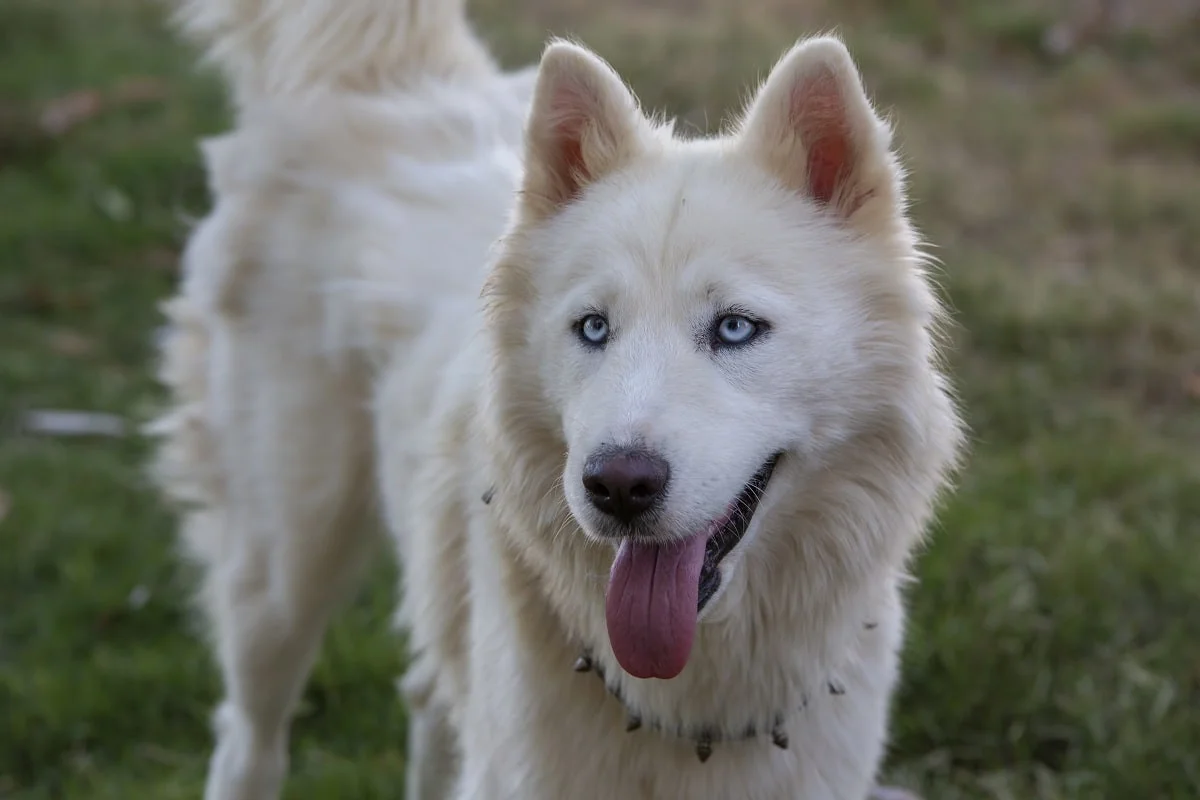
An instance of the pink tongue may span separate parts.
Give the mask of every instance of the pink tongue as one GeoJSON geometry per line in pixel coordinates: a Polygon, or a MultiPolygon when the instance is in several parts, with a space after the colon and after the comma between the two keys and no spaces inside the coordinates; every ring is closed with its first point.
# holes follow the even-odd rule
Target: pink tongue
{"type": "Polygon", "coordinates": [[[637,678],[673,678],[683,670],[689,657],[696,629],[699,578],[703,562],[707,537],[695,534],[684,541],[661,545],[640,544],[628,540],[622,543],[611,570],[606,600],[607,627],[611,645],[618,661],[625,671],[637,678]]]}

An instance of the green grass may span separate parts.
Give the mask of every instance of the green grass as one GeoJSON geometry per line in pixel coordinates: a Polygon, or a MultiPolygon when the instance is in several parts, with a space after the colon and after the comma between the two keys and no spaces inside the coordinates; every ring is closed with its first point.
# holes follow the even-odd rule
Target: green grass
{"type": "MultiPolygon", "coordinates": [[[[927,798],[1194,798],[1200,795],[1200,158],[1196,106],[1198,24],[1165,17],[1166,0],[1134,4],[1143,26],[1105,31],[1067,55],[1046,56],[1039,42],[1057,18],[1048,3],[935,3],[930,0],[686,2],[487,0],[477,4],[481,27],[508,64],[531,60],[548,30],[579,35],[614,61],[649,105],[669,109],[693,129],[714,128],[795,35],[836,27],[849,39],[878,102],[895,118],[912,176],[915,213],[945,265],[940,279],[958,320],[953,363],[974,434],[969,465],[920,562],[903,688],[897,700],[889,779],[921,790],[927,798]]],[[[0,798],[198,798],[209,744],[208,715],[219,688],[188,607],[189,577],[174,558],[171,518],[158,507],[141,474],[146,448],[140,441],[46,438],[21,433],[16,423],[25,408],[76,408],[141,418],[160,396],[149,376],[156,301],[172,290],[177,249],[207,200],[194,140],[226,125],[221,89],[165,31],[159,11],[146,0],[5,0],[0,6],[0,739],[0,798]],[[161,98],[108,110],[55,139],[36,133],[33,112],[67,91],[113,89],[138,76],[158,81],[161,98]]],[[[404,714],[392,688],[403,654],[388,630],[393,570],[381,566],[332,631],[295,728],[292,798],[395,798],[404,768],[404,714]]]]}

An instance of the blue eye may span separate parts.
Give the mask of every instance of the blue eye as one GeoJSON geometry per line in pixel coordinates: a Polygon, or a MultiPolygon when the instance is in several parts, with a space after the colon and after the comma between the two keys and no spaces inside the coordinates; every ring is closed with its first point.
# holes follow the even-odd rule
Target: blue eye
{"type": "Polygon", "coordinates": [[[760,325],[744,315],[732,314],[720,318],[715,326],[714,339],[716,344],[734,346],[745,345],[757,337],[760,332],[760,325]]]}
{"type": "Polygon", "coordinates": [[[597,314],[590,314],[578,322],[578,331],[580,336],[586,344],[593,346],[601,346],[606,343],[609,335],[609,325],[604,316],[597,314]]]}

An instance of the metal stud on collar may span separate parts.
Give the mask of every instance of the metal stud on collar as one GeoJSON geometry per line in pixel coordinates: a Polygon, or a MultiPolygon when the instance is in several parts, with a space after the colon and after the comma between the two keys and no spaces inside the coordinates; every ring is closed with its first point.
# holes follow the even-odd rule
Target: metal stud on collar
{"type": "MultiPolygon", "coordinates": [[[[604,683],[607,691],[624,706],[625,701],[618,688],[608,684],[600,664],[594,660],[589,651],[585,651],[574,661],[573,670],[578,673],[594,672],[604,683]]],[[[694,739],[695,752],[701,763],[706,763],[712,755],[714,746],[720,739],[710,730],[705,730],[694,739]]],[[[779,749],[789,749],[789,737],[784,725],[784,715],[777,715],[770,732],[772,744],[779,749]]],[[[626,707],[627,714],[625,730],[630,733],[641,729],[644,725],[643,717],[626,707]]],[[[844,694],[845,688],[835,680],[830,680],[827,684],[829,691],[836,695],[844,694]]],[[[739,738],[746,740],[758,737],[759,730],[751,724],[739,738]]],[[[806,710],[808,702],[807,695],[803,695],[799,707],[800,711],[806,710]]],[[[665,730],[658,724],[651,721],[651,728],[660,732],[665,730]]],[[[688,738],[685,732],[675,734],[683,738],[688,738]]]]}
{"type": "Polygon", "coordinates": [[[772,741],[775,746],[781,749],[788,749],[789,741],[788,735],[784,727],[782,718],[778,718],[771,732],[772,741]]]}
{"type": "Polygon", "coordinates": [[[713,750],[713,742],[710,734],[705,733],[696,741],[695,752],[701,763],[705,763],[711,757],[713,750]]]}

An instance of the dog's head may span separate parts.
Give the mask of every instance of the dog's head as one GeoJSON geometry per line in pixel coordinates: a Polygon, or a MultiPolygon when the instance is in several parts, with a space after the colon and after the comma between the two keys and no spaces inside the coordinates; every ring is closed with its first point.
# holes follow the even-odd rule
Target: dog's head
{"type": "Polygon", "coordinates": [[[953,423],[933,431],[936,415],[953,418],[931,360],[930,327],[938,316],[905,215],[900,174],[890,147],[890,129],[874,114],[845,46],[832,38],[799,43],[772,71],[735,131],[722,138],[682,142],[643,115],[629,90],[607,64],[579,46],[555,42],[544,54],[528,126],[526,174],[517,215],[487,289],[494,340],[509,381],[498,384],[513,429],[565,444],[561,492],[585,536],[613,544],[616,552],[607,599],[609,637],[623,666],[634,675],[669,677],[683,668],[698,614],[731,585],[752,586],[756,577],[745,574],[746,552],[772,537],[798,537],[805,492],[824,470],[845,469],[844,453],[881,439],[880,460],[923,445],[939,452],[917,456],[939,474],[953,447],[953,423]]]}

